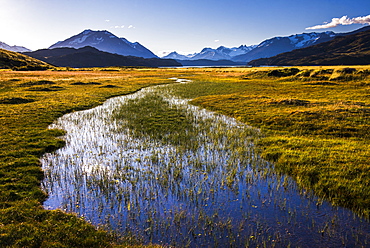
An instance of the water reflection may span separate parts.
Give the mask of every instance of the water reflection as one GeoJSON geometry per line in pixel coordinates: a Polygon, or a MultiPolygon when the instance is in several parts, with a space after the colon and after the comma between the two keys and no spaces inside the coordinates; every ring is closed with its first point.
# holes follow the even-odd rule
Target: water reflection
{"type": "Polygon", "coordinates": [[[42,162],[45,172],[44,189],[50,195],[44,206],[49,209],[61,209],[79,214],[95,225],[102,225],[119,233],[132,233],[146,243],[150,242],[183,247],[216,247],[265,246],[270,247],[339,247],[344,246],[349,247],[366,246],[370,233],[369,223],[360,219],[347,210],[333,207],[326,202],[319,201],[308,192],[297,189],[296,185],[289,177],[274,175],[272,166],[257,155],[254,150],[253,139],[261,135],[259,131],[240,123],[233,119],[188,105],[187,101],[171,96],[166,85],[146,89],[132,95],[110,99],[103,105],[93,109],[69,114],[60,118],[50,128],[60,128],[67,131],[65,147],[43,157],[42,162]],[[140,137],[133,135],[133,131],[125,127],[125,120],[116,120],[111,116],[117,109],[128,107],[128,102],[154,94],[160,95],[168,105],[175,106],[193,120],[196,140],[185,146],[164,143],[144,135],[140,137]]]}

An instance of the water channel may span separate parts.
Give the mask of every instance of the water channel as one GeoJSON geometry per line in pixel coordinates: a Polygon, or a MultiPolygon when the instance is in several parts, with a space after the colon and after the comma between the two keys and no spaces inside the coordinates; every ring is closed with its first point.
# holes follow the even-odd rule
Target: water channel
{"type": "MultiPolygon", "coordinates": [[[[67,114],[57,120],[49,128],[66,129],[66,146],[52,153],[45,154],[41,160],[46,176],[42,186],[49,195],[43,206],[48,209],[60,209],[83,216],[87,221],[122,235],[131,234],[142,242],[184,247],[365,247],[370,245],[370,224],[344,208],[330,206],[328,202],[318,199],[309,192],[299,189],[289,177],[274,174],[273,165],[260,158],[254,149],[253,140],[261,135],[260,131],[230,118],[188,104],[189,99],[181,99],[171,94],[171,88],[177,85],[148,87],[132,95],[112,98],[94,109],[67,114]],[[138,132],[130,124],[131,113],[118,119],[113,116],[121,109],[127,108],[154,95],[170,108],[178,110],[191,124],[191,128],[175,134],[167,134],[171,142],[138,132]]],[[[186,83],[183,79],[178,83],[186,83]]]]}

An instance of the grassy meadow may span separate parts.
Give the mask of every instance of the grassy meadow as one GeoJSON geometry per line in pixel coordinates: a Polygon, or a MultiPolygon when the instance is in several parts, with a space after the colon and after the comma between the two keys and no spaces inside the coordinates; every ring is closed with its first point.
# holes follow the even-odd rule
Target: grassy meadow
{"type": "Polygon", "coordinates": [[[43,153],[52,151],[63,146],[64,142],[56,138],[64,133],[60,130],[48,130],[47,127],[58,117],[69,112],[90,108],[102,103],[106,99],[113,96],[128,94],[148,86],[168,82],[158,70],[154,71],[125,69],[120,71],[115,70],[103,71],[60,71],[26,72],[0,71],[0,121],[1,125],[0,172],[0,207],[0,246],[19,247],[109,247],[114,239],[105,232],[97,230],[91,225],[73,215],[68,215],[58,211],[47,211],[42,209],[42,203],[47,197],[40,187],[40,182],[44,176],[40,166],[39,158],[43,153]]]}
{"type": "Polygon", "coordinates": [[[230,71],[214,70],[211,79],[208,73],[203,74],[192,87],[193,92],[186,91],[182,94],[195,98],[192,103],[233,117],[252,126],[260,128],[266,136],[258,142],[263,157],[275,163],[276,171],[293,176],[300,186],[314,190],[317,195],[327,199],[335,205],[345,206],[364,216],[369,217],[370,195],[370,169],[369,165],[370,157],[369,141],[370,129],[369,121],[370,91],[370,67],[302,67],[298,69],[294,68],[252,68],[246,71],[230,71]]]}
{"type": "MultiPolygon", "coordinates": [[[[40,189],[40,183],[44,176],[39,160],[42,155],[63,146],[64,142],[56,137],[63,135],[63,130],[47,130],[48,125],[63,114],[96,106],[109,97],[128,94],[147,86],[174,82],[168,79],[174,77],[190,79],[191,83],[178,86],[175,94],[192,99],[191,103],[235,118],[247,124],[261,129],[263,137],[256,142],[263,157],[274,163],[277,173],[287,174],[293,177],[301,187],[312,190],[319,196],[337,205],[347,207],[369,219],[370,211],[370,152],[369,147],[370,123],[370,66],[354,67],[337,67],[261,68],[200,68],[178,69],[144,69],[124,68],[30,72],[0,71],[0,122],[1,126],[0,169],[0,245],[7,247],[114,247],[124,246],[124,240],[117,240],[114,235],[94,227],[82,219],[58,210],[54,211],[43,210],[42,203],[48,196],[40,189]]],[[[166,120],[169,128],[181,115],[174,115],[172,120],[166,120]]],[[[148,132],[152,132],[153,121],[147,123],[148,132]]],[[[133,121],[143,122],[139,117],[133,121]]]]}

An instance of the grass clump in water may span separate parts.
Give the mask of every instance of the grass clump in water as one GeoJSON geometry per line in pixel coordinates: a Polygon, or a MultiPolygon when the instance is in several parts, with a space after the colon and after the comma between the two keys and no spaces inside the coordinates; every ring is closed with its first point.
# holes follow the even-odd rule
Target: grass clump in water
{"type": "Polygon", "coordinates": [[[128,100],[125,106],[116,111],[114,115],[117,120],[125,120],[127,126],[131,131],[135,137],[148,136],[152,139],[159,141],[165,144],[169,144],[177,146],[188,146],[189,143],[196,142],[195,131],[192,121],[194,117],[192,113],[178,107],[172,105],[161,96],[157,94],[148,94],[141,98],[133,99],[128,100]]]}

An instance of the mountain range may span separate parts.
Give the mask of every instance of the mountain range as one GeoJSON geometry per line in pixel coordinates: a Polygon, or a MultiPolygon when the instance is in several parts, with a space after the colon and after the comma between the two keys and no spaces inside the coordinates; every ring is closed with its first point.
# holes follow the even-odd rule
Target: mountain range
{"type": "Polygon", "coordinates": [[[121,66],[134,66],[157,67],[181,66],[181,64],[172,59],[149,58],[130,56],[125,56],[101,51],[93,47],[87,46],[78,49],[74,48],[65,47],[50,49],[43,49],[32,52],[25,52],[24,54],[56,66],[80,68],[87,67],[98,67],[121,66]]]}
{"type": "Polygon", "coordinates": [[[195,60],[199,59],[220,60],[230,60],[236,62],[248,62],[255,59],[269,57],[285,52],[310,46],[316,44],[331,40],[338,35],[333,32],[325,32],[319,33],[313,32],[309,33],[297,34],[285,37],[276,37],[265,40],[259,44],[250,46],[243,45],[239,47],[227,48],[222,46],[216,49],[209,48],[205,48],[199,53],[188,55],[183,55],[173,52],[162,58],[170,58],[175,59],[181,62],[180,60],[195,60]]]}
{"type": "Polygon", "coordinates": [[[275,37],[264,41],[257,45],[255,49],[245,54],[236,56],[232,59],[235,61],[239,61],[248,62],[255,59],[271,57],[281,53],[303,48],[324,42],[331,40],[338,35],[334,32],[328,31],[329,32],[315,33],[317,32],[297,34],[285,37],[275,37]]]}
{"type": "Polygon", "coordinates": [[[341,36],[346,36],[360,32],[370,27],[367,27],[348,33],[335,33],[331,31],[323,32],[319,33],[315,32],[298,34],[282,37],[276,37],[262,41],[261,43],[257,45],[247,46],[243,45],[239,47],[227,48],[222,46],[216,49],[208,48],[204,48],[201,52],[193,54],[187,55],[178,54],[177,52],[173,52],[162,58],[168,58],[175,59],[181,63],[182,61],[186,61],[202,59],[215,60],[230,60],[236,62],[247,62],[261,58],[268,58],[283,53],[308,47],[332,40],[336,37],[341,36]]]}
{"type": "Polygon", "coordinates": [[[249,52],[255,48],[256,46],[253,45],[251,46],[242,45],[238,47],[229,48],[222,46],[221,46],[216,49],[209,48],[205,48],[199,53],[184,55],[179,54],[176,52],[172,52],[169,54],[161,58],[163,58],[181,60],[204,60],[202,59],[211,60],[233,60],[232,58],[239,55],[245,54],[249,52]]]}
{"type": "MultiPolygon", "coordinates": [[[[163,66],[220,66],[245,65],[248,61],[250,65],[283,65],[316,64],[323,63],[328,64],[349,63],[353,64],[359,58],[364,55],[366,57],[366,48],[367,44],[366,39],[361,38],[362,44],[356,44],[352,41],[347,40],[350,44],[344,44],[339,38],[346,40],[344,37],[355,35],[370,29],[370,26],[366,26],[350,33],[339,33],[329,32],[315,33],[317,32],[299,34],[283,37],[275,37],[264,41],[257,45],[250,46],[242,45],[238,47],[229,48],[221,46],[216,49],[208,48],[201,49],[201,52],[189,55],[183,55],[173,52],[161,58],[166,59],[161,61],[154,53],[137,42],[133,43],[124,38],[120,38],[105,30],[101,31],[86,30],[65,40],[57,42],[48,49],[44,49],[33,52],[24,47],[16,46],[10,46],[4,43],[0,42],[0,48],[12,51],[21,52],[51,64],[59,66],[81,67],[102,66],[148,66],[152,67],[163,66]],[[311,48],[315,49],[320,44],[319,48],[325,51],[330,48],[324,47],[329,45],[333,55],[318,50],[304,50],[307,48],[311,48]],[[351,53],[352,59],[343,60],[345,53],[351,53]],[[346,52],[346,49],[356,49],[346,52]],[[305,56],[306,60],[298,57],[305,56]],[[333,58],[340,55],[340,59],[333,58]],[[327,42],[335,41],[333,44],[327,42]],[[325,58],[325,61],[319,58],[325,58]]],[[[366,59],[361,64],[365,63],[366,59]]]]}
{"type": "Polygon", "coordinates": [[[134,66],[157,67],[180,66],[182,64],[170,59],[160,59],[153,53],[138,42],[132,43],[124,38],[120,38],[107,31],[94,31],[89,29],[62,41],[60,41],[49,47],[49,49],[42,49],[31,52],[24,52],[24,54],[56,66],[81,68],[84,67],[96,67],[119,66],[134,66]]]}
{"type": "Polygon", "coordinates": [[[268,58],[262,58],[249,62],[249,65],[256,66],[267,65],[284,66],[315,65],[366,65],[370,64],[370,26],[368,26],[345,35],[339,35],[335,38],[329,41],[308,47],[284,53],[268,58]]]}

